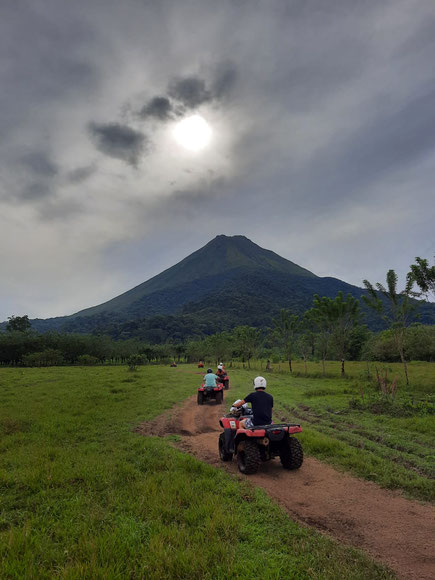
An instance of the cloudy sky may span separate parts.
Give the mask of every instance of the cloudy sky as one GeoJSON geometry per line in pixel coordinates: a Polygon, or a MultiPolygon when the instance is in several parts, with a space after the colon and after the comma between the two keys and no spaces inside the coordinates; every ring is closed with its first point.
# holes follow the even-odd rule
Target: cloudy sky
{"type": "Polygon", "coordinates": [[[147,0],[15,0],[0,3],[0,321],[12,315],[46,317],[69,314],[114,297],[171,266],[219,234],[240,234],[322,276],[334,276],[361,287],[363,278],[384,282],[387,269],[395,268],[402,282],[415,256],[432,258],[435,248],[435,2],[431,0],[147,0]],[[204,147],[201,133],[185,133],[177,140],[180,123],[194,116],[203,118],[212,135],[204,147]]]}

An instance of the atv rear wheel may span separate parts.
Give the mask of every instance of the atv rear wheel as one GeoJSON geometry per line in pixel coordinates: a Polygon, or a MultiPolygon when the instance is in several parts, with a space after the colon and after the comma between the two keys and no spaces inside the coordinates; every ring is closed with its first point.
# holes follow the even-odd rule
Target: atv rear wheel
{"type": "Polygon", "coordinates": [[[223,402],[223,391],[219,391],[216,396],[216,404],[222,404],[223,402]]]}
{"type": "Polygon", "coordinates": [[[260,450],[258,446],[255,442],[251,441],[246,441],[241,449],[237,451],[237,461],[238,467],[240,472],[247,475],[256,473],[257,472],[261,462],[260,450]]]}
{"type": "Polygon", "coordinates": [[[224,433],[221,433],[219,437],[219,455],[221,460],[224,461],[231,461],[233,457],[233,453],[229,452],[225,450],[225,437],[224,433]]]}
{"type": "Polygon", "coordinates": [[[229,389],[229,381],[224,381],[224,389],[227,390],[229,389]]]}
{"type": "Polygon", "coordinates": [[[198,405],[203,405],[204,401],[203,391],[199,391],[197,395],[197,401],[198,405]]]}
{"type": "Polygon", "coordinates": [[[284,441],[280,450],[280,457],[281,463],[284,469],[293,470],[300,468],[303,462],[303,450],[299,440],[293,437],[291,437],[284,441]]]}

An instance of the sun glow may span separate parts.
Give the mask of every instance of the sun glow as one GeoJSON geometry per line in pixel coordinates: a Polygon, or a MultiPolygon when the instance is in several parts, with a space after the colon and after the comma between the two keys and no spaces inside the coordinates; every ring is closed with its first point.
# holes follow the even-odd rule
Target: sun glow
{"type": "Polygon", "coordinates": [[[199,151],[205,148],[209,144],[212,134],[211,128],[204,118],[198,115],[194,115],[180,121],[175,127],[174,134],[175,139],[180,145],[189,150],[194,151],[199,151]]]}

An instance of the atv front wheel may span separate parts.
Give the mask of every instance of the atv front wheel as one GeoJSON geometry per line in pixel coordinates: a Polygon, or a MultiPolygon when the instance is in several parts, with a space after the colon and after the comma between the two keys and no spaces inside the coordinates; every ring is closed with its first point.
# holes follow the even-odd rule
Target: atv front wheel
{"type": "Polygon", "coordinates": [[[204,401],[203,391],[199,391],[197,395],[197,401],[198,405],[203,405],[204,401]]]}
{"type": "Polygon", "coordinates": [[[225,437],[224,433],[221,433],[219,437],[219,455],[221,460],[224,461],[231,461],[233,457],[233,453],[229,452],[225,450],[225,437]]]}
{"type": "Polygon", "coordinates": [[[293,437],[289,437],[283,444],[280,450],[280,457],[281,463],[284,469],[293,470],[300,468],[303,462],[303,450],[299,440],[293,437]]]}
{"type": "Polygon", "coordinates": [[[258,446],[255,442],[251,441],[245,441],[243,448],[237,451],[237,461],[238,467],[240,472],[247,475],[256,473],[257,472],[261,462],[260,450],[258,446]]]}

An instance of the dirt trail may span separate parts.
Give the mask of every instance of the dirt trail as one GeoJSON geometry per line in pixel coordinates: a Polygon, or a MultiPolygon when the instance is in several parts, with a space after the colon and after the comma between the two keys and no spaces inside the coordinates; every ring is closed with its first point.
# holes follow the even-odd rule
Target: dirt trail
{"type": "MultiPolygon", "coordinates": [[[[345,543],[364,550],[377,560],[387,564],[402,578],[429,580],[435,580],[435,511],[433,507],[403,498],[400,494],[384,490],[373,484],[339,472],[325,464],[312,458],[306,458],[300,470],[294,472],[283,470],[278,459],[262,464],[257,474],[248,476],[239,474],[235,461],[227,463],[220,462],[218,450],[219,417],[225,412],[227,405],[216,405],[212,403],[198,407],[193,396],[182,405],[150,422],[138,425],[137,432],[147,435],[163,436],[169,434],[178,434],[182,436],[181,447],[201,460],[224,469],[241,478],[246,477],[253,484],[261,487],[285,509],[293,519],[316,528],[345,543]]],[[[303,445],[303,432],[299,438],[303,445]]]]}

